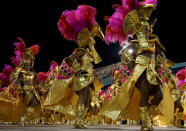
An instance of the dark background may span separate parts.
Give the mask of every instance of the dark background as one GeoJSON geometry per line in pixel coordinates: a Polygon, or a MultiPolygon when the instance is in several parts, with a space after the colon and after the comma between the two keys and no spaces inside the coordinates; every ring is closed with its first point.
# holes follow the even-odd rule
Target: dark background
{"type": "MultiPolygon", "coordinates": [[[[112,4],[121,4],[120,0],[61,0],[60,2],[46,3],[30,3],[26,2],[24,3],[20,2],[12,3],[5,3],[1,5],[2,7],[0,10],[0,41],[1,46],[0,51],[0,71],[4,68],[3,64],[10,64],[10,57],[14,55],[13,50],[14,49],[13,42],[17,41],[16,37],[22,37],[25,41],[28,47],[34,44],[40,44],[40,51],[36,58],[35,64],[35,68],[37,72],[42,71],[48,71],[50,61],[54,60],[58,62],[59,65],[62,62],[63,58],[68,56],[72,53],[73,49],[77,47],[76,43],[65,40],[61,35],[57,27],[57,23],[60,17],[61,13],[65,10],[76,9],[78,5],[83,4],[87,4],[97,8],[98,13],[96,19],[104,31],[107,24],[107,22],[103,20],[105,15],[111,16],[114,12],[114,9],[112,9],[112,4]]],[[[185,17],[185,5],[182,3],[172,2],[163,0],[159,0],[157,10],[153,12],[153,16],[158,18],[157,22],[154,28],[154,32],[158,35],[160,40],[167,50],[166,53],[166,57],[177,63],[186,61],[185,54],[186,54],[185,45],[185,25],[186,21],[184,17],[185,17]]],[[[96,38],[96,49],[104,61],[94,67],[96,68],[110,64],[119,61],[119,56],[118,58],[117,53],[120,49],[119,44],[112,44],[109,46],[102,41],[98,38],[96,38]]]]}

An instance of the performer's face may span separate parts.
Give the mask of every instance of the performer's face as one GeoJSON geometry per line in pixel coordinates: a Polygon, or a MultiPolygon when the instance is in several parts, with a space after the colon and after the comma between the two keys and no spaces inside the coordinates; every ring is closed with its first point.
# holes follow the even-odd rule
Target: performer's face
{"type": "Polygon", "coordinates": [[[31,70],[31,63],[25,63],[24,68],[24,69],[28,71],[31,70]]]}

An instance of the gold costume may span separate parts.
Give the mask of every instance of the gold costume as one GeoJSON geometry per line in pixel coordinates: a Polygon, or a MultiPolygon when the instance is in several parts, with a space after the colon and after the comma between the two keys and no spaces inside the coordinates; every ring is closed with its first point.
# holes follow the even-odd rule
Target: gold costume
{"type": "MultiPolygon", "coordinates": [[[[52,83],[48,94],[44,102],[43,106],[48,109],[57,111],[66,115],[67,116],[72,116],[74,117],[76,112],[75,109],[75,108],[78,98],[77,94],[73,91],[77,91],[82,89],[88,86],[92,83],[94,83],[94,87],[96,87],[100,88],[102,87],[98,80],[94,78],[96,78],[95,73],[93,69],[90,64],[90,62],[92,62],[89,52],[86,52],[84,56],[80,59],[82,67],[81,65],[80,67],[80,63],[77,62],[77,60],[74,61],[71,67],[70,67],[66,64],[65,59],[63,62],[66,67],[67,67],[66,70],[70,69],[73,72],[85,71],[88,73],[79,76],[75,76],[76,73],[73,74],[70,78],[64,79],[54,79],[53,83],[52,83]],[[88,59],[90,61],[87,61],[87,57],[88,59]]],[[[66,76],[63,71],[64,70],[59,70],[59,74],[62,76],[66,76]]],[[[64,68],[62,67],[57,67],[60,68],[64,68]]],[[[76,48],[75,52],[77,50],[76,48]]],[[[95,89],[98,90],[97,88],[95,89]]]]}
{"type": "Polygon", "coordinates": [[[15,122],[21,122],[24,127],[25,122],[32,119],[33,119],[39,115],[37,114],[40,114],[41,109],[39,105],[39,95],[38,91],[39,91],[37,78],[37,74],[33,69],[35,57],[39,51],[39,46],[35,45],[29,48],[26,48],[26,46],[24,42],[21,38],[17,38],[21,41],[19,43],[14,46],[16,46],[15,51],[20,53],[16,54],[15,52],[18,63],[14,65],[16,65],[15,71],[11,73],[10,78],[9,78],[11,83],[8,87],[7,89],[2,92],[1,92],[0,96],[2,107],[4,104],[3,110],[0,110],[5,113],[4,114],[0,116],[5,118],[0,118],[1,120],[15,122]],[[36,112],[36,110],[37,105],[39,107],[36,112]],[[20,56],[16,55],[20,54],[20,56]],[[4,112],[5,108],[6,112],[4,112]]]}
{"type": "Polygon", "coordinates": [[[101,62],[101,58],[100,57],[96,51],[94,45],[95,41],[93,38],[94,36],[98,36],[104,39],[104,36],[101,30],[101,29],[97,23],[96,22],[91,32],[86,28],[82,29],[78,34],[77,37],[77,41],[79,48],[76,48],[71,56],[64,59],[61,66],[58,67],[58,72],[56,77],[51,85],[49,92],[44,102],[43,107],[46,109],[54,110],[63,114],[68,118],[69,117],[76,118],[76,120],[75,125],[74,123],[75,128],[84,128],[83,121],[84,120],[87,113],[88,108],[87,107],[86,109],[84,104],[77,104],[79,97],[76,92],[83,90],[84,88],[91,87],[96,88],[95,91],[96,91],[102,87],[102,86],[97,79],[96,74],[93,68],[92,61],[96,64],[100,63],[101,62]],[[79,53],[77,52],[84,52],[83,55],[76,57],[72,62],[71,58],[77,54],[79,53]],[[87,47],[89,48],[84,48],[87,47]]]}
{"type": "MultiPolygon", "coordinates": [[[[21,83],[23,83],[26,81],[32,81],[34,84],[35,75],[37,75],[33,72],[24,70],[24,69],[18,67],[15,72],[12,73],[11,76],[12,83],[8,86],[8,88],[0,93],[1,105],[3,107],[1,111],[2,115],[0,115],[1,118],[0,119],[5,121],[12,122],[20,122],[21,118],[25,113],[24,112],[24,110],[26,110],[26,114],[28,113],[30,116],[34,111],[34,107],[38,104],[39,100],[39,95],[37,91],[36,90],[36,86],[34,85],[29,85],[23,84],[23,86],[21,86],[21,83]],[[18,82],[16,85],[15,81],[17,78],[18,82]],[[31,109],[28,109],[29,108],[31,109]]],[[[34,116],[33,117],[34,119],[34,116]]]]}
{"type": "Polygon", "coordinates": [[[12,122],[19,123],[20,121],[20,119],[23,115],[24,106],[23,101],[23,97],[20,96],[20,92],[18,88],[15,87],[15,85],[13,85],[13,83],[9,85],[4,91],[0,92],[0,108],[1,106],[0,115],[0,120],[3,120],[5,122],[12,122]]]}
{"type": "MultiPolygon", "coordinates": [[[[156,43],[160,46],[162,50],[166,50],[164,48],[152,32],[151,33],[146,29],[150,29],[151,25],[148,22],[150,14],[155,7],[155,5],[145,5],[145,7],[143,6],[138,9],[133,10],[129,12],[124,21],[124,26],[123,24],[125,34],[129,34],[132,30],[132,33],[134,40],[128,41],[131,43],[136,43],[135,50],[136,54],[136,58],[130,56],[130,54],[122,54],[121,61],[125,64],[130,64],[130,62],[134,62],[135,64],[133,72],[127,80],[120,86],[121,90],[120,90],[118,95],[113,97],[113,98],[102,105],[101,109],[101,113],[107,117],[112,118],[110,119],[116,120],[120,118],[120,117],[126,119],[137,120],[141,119],[143,122],[142,126],[142,130],[152,130],[149,123],[150,119],[149,116],[150,116],[159,110],[159,112],[163,115],[165,120],[169,123],[173,120],[174,114],[174,103],[169,89],[166,83],[164,83],[157,73],[156,68],[157,63],[155,59],[151,58],[147,55],[147,56],[142,54],[148,54],[145,52],[150,52],[154,54],[156,53],[156,43]],[[146,71],[146,78],[151,85],[157,85],[161,84],[163,88],[163,99],[159,105],[158,108],[151,106],[149,108],[145,107],[140,107],[139,109],[141,96],[139,90],[135,87],[135,83],[139,80],[137,79],[146,71]],[[147,11],[143,12],[146,8],[147,6],[147,11]]],[[[149,103],[151,100],[149,97],[149,103]]]]}

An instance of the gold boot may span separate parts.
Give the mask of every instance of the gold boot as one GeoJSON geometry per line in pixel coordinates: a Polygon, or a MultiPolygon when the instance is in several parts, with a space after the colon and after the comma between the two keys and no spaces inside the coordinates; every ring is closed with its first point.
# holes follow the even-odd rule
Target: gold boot
{"type": "Polygon", "coordinates": [[[153,118],[156,113],[157,111],[157,106],[153,105],[152,104],[149,108],[149,116],[151,117],[152,116],[153,118]]]}
{"type": "Polygon", "coordinates": [[[27,117],[28,119],[27,114],[24,114],[23,118],[22,116],[21,119],[21,125],[24,127],[27,121],[27,117]]]}
{"type": "Polygon", "coordinates": [[[85,108],[83,104],[79,105],[81,104],[77,105],[76,114],[76,122],[74,124],[74,128],[86,128],[86,126],[84,124],[84,120],[86,113],[85,112],[85,108]]]}
{"type": "Polygon", "coordinates": [[[31,116],[32,112],[33,114],[34,108],[33,107],[29,107],[25,110],[27,111],[25,112],[23,117],[21,119],[21,125],[24,126],[25,126],[27,121],[29,121],[29,116],[31,116]]]}
{"type": "Polygon", "coordinates": [[[151,124],[149,113],[149,109],[148,111],[147,106],[143,107],[140,107],[139,110],[141,122],[142,122],[141,127],[141,131],[152,131],[153,130],[151,124]]]}
{"type": "MultiPolygon", "coordinates": [[[[157,106],[153,105],[152,104],[149,108],[149,114],[151,122],[151,125],[152,125],[155,124],[153,122],[153,118],[156,116],[157,112],[157,106]]],[[[152,126],[151,127],[151,128],[153,131],[152,126]]]]}
{"type": "Polygon", "coordinates": [[[184,128],[184,125],[180,122],[182,122],[182,119],[183,113],[179,112],[178,111],[175,123],[175,126],[179,128],[184,128]]]}

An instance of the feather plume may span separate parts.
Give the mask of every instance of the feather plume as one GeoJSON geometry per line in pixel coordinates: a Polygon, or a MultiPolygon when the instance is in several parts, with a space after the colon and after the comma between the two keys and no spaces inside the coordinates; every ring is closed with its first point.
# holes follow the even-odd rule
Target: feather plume
{"type": "Polygon", "coordinates": [[[39,45],[34,45],[30,47],[32,49],[33,53],[34,57],[35,56],[39,53],[39,49],[40,49],[39,45]]]}
{"type": "Polygon", "coordinates": [[[106,35],[105,40],[106,44],[110,45],[108,44],[111,43],[116,43],[118,41],[121,45],[123,41],[125,41],[127,36],[124,34],[123,27],[123,22],[125,18],[125,17],[129,11],[125,9],[125,8],[121,6],[117,6],[115,10],[116,10],[114,14],[110,17],[109,22],[109,23],[106,28],[106,35]]]}
{"type": "Polygon", "coordinates": [[[58,28],[62,35],[63,36],[68,40],[72,40],[76,41],[77,34],[83,29],[87,27],[90,33],[95,23],[96,9],[90,6],[86,5],[81,5],[75,10],[67,11],[67,10],[63,12],[61,16],[59,21],[58,22],[58,28]]]}
{"type": "Polygon", "coordinates": [[[157,0],[145,0],[140,3],[141,5],[148,4],[155,4],[153,5],[157,6],[157,0]]]}
{"type": "Polygon", "coordinates": [[[39,81],[42,82],[46,81],[46,80],[48,77],[46,73],[44,72],[39,72],[37,76],[39,81]]]}
{"type": "Polygon", "coordinates": [[[5,66],[3,70],[0,74],[0,79],[4,86],[8,86],[10,83],[10,79],[9,78],[12,72],[16,70],[13,68],[12,67],[12,66],[6,64],[3,66],[5,66]]]}

